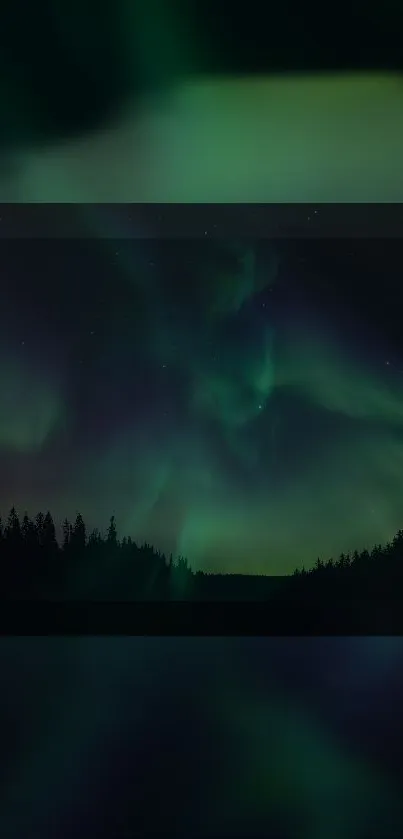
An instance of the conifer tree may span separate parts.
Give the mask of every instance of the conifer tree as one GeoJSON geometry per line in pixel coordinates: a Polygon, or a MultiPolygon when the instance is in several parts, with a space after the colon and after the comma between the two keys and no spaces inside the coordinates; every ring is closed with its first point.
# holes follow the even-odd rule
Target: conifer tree
{"type": "Polygon", "coordinates": [[[62,548],[65,553],[68,549],[70,544],[71,530],[71,525],[69,521],[68,521],[66,517],[62,524],[63,540],[62,548]]]}
{"type": "Polygon", "coordinates": [[[107,541],[110,546],[115,547],[117,546],[117,532],[115,520],[115,516],[113,514],[110,519],[110,522],[107,533],[107,541]]]}
{"type": "Polygon", "coordinates": [[[76,550],[80,551],[84,549],[86,544],[86,529],[84,521],[82,515],[78,512],[75,522],[73,530],[72,540],[72,544],[76,550]]]}
{"type": "Polygon", "coordinates": [[[56,532],[55,527],[52,516],[48,510],[45,516],[44,520],[43,531],[43,544],[46,549],[50,552],[55,552],[58,550],[58,546],[56,538],[56,532]]]}

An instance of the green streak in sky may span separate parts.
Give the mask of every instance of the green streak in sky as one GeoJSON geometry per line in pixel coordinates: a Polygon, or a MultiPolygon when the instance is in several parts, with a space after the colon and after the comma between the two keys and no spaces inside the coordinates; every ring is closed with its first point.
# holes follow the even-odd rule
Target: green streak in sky
{"type": "MultiPolygon", "coordinates": [[[[190,70],[160,97],[151,97],[134,113],[129,106],[113,124],[83,138],[38,151],[29,150],[19,158],[14,186],[15,201],[66,202],[322,202],[401,202],[403,195],[403,87],[401,77],[391,74],[349,74],[312,76],[221,78],[194,78],[190,70]]],[[[173,40],[170,56],[176,54],[173,40]]]]}
{"type": "Polygon", "coordinates": [[[0,390],[2,394],[0,405],[0,447],[23,453],[39,451],[43,447],[52,431],[55,429],[63,415],[63,405],[59,393],[48,382],[44,381],[39,372],[31,370],[27,366],[15,361],[3,362],[0,366],[0,390]]]}

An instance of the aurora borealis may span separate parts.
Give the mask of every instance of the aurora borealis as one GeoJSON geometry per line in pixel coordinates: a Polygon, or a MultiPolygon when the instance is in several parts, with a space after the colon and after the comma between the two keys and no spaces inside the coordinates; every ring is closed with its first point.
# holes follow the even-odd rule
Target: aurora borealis
{"type": "Polygon", "coordinates": [[[361,202],[400,201],[403,193],[402,166],[403,107],[401,22],[399,10],[387,5],[368,15],[361,6],[333,16],[330,29],[327,15],[316,8],[290,11],[278,4],[268,19],[261,3],[253,2],[228,11],[207,0],[186,3],[181,0],[120,0],[102,9],[92,0],[84,5],[75,1],[51,9],[44,2],[25,8],[23,17],[11,6],[3,16],[4,47],[0,59],[4,80],[0,102],[0,189],[3,200],[18,202],[270,202],[361,202]]]}
{"type": "Polygon", "coordinates": [[[3,197],[16,202],[254,202],[347,201],[351,202],[400,201],[403,191],[401,176],[402,116],[403,93],[400,76],[388,73],[335,74],[225,78],[185,78],[162,97],[153,97],[135,105],[128,103],[115,119],[109,119],[96,131],[83,130],[76,138],[64,136],[50,143],[46,136],[42,146],[32,145],[12,157],[0,182],[3,197]]]}
{"type": "MultiPolygon", "coordinates": [[[[187,235],[186,211],[183,217],[183,238],[141,236],[128,212],[101,210],[91,218],[92,237],[37,239],[3,238],[0,245],[2,286],[0,370],[2,397],[0,417],[1,507],[4,515],[14,502],[20,512],[50,508],[57,521],[81,511],[89,527],[105,528],[110,515],[115,513],[120,534],[147,541],[164,551],[185,554],[194,569],[275,574],[289,573],[297,565],[387,540],[401,527],[403,389],[398,280],[403,253],[399,239],[266,239],[249,237],[223,235],[222,210],[210,207],[197,234],[187,235]],[[110,226],[110,239],[96,235],[100,218],[110,226]]],[[[318,220],[323,209],[300,210],[318,220]]]]}

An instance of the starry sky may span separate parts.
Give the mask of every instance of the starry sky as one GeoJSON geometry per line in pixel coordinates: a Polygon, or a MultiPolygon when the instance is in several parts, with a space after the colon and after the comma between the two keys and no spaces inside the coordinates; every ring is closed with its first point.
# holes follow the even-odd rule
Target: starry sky
{"type": "Polygon", "coordinates": [[[229,209],[219,206],[163,208],[97,207],[59,209],[43,207],[28,239],[29,209],[2,207],[0,227],[1,324],[0,339],[0,506],[4,516],[14,502],[20,513],[50,508],[57,522],[81,511],[89,527],[105,528],[111,513],[116,515],[119,533],[150,541],[162,550],[185,554],[194,569],[282,575],[303,564],[390,538],[403,522],[403,347],[401,335],[400,280],[403,267],[403,245],[396,236],[385,237],[386,218],[378,207],[378,236],[365,236],[371,227],[368,209],[346,212],[329,208],[299,205],[299,210],[260,206],[229,209]]]}

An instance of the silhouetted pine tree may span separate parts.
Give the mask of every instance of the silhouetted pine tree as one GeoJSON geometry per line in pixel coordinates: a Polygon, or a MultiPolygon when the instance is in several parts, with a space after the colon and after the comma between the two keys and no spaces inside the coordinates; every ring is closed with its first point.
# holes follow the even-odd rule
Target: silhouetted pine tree
{"type": "Polygon", "coordinates": [[[69,548],[72,530],[72,526],[66,517],[62,525],[63,540],[62,545],[62,551],[67,552],[69,548]]]}
{"type": "Polygon", "coordinates": [[[86,529],[84,521],[82,516],[79,512],[76,517],[71,540],[72,547],[75,551],[80,552],[85,549],[86,541],[86,529]]]}
{"type": "Polygon", "coordinates": [[[346,554],[342,552],[337,563],[337,567],[341,569],[343,569],[347,568],[348,564],[348,560],[346,554]]]}
{"type": "Polygon", "coordinates": [[[100,533],[98,529],[94,528],[90,534],[88,540],[88,547],[92,549],[93,550],[99,548],[100,544],[101,546],[103,541],[100,533]]]}
{"type": "Polygon", "coordinates": [[[37,534],[34,522],[31,519],[26,512],[24,515],[23,520],[21,531],[22,531],[22,537],[26,553],[34,554],[37,549],[38,545],[37,534]]]}
{"type": "Polygon", "coordinates": [[[44,536],[44,516],[42,512],[38,512],[35,518],[35,525],[37,536],[38,545],[43,546],[44,536]]]}
{"type": "Polygon", "coordinates": [[[107,542],[110,547],[117,547],[117,532],[115,520],[115,516],[113,514],[110,519],[110,522],[107,533],[107,542]]]}
{"type": "Polygon", "coordinates": [[[56,554],[58,550],[58,544],[56,538],[56,532],[55,527],[52,516],[48,510],[45,516],[44,520],[43,529],[43,546],[46,550],[48,552],[52,554],[56,554]]]}
{"type": "Polygon", "coordinates": [[[361,557],[358,551],[356,550],[353,551],[352,560],[352,564],[354,568],[360,567],[359,566],[361,558],[361,557]]]}
{"type": "Polygon", "coordinates": [[[394,537],[392,541],[392,544],[394,553],[398,555],[398,554],[402,555],[403,553],[403,529],[399,529],[399,530],[394,537]]]}
{"type": "Polygon", "coordinates": [[[8,547],[12,552],[17,551],[22,547],[22,539],[21,528],[19,518],[15,507],[13,506],[9,513],[5,530],[5,537],[8,547]]]}

